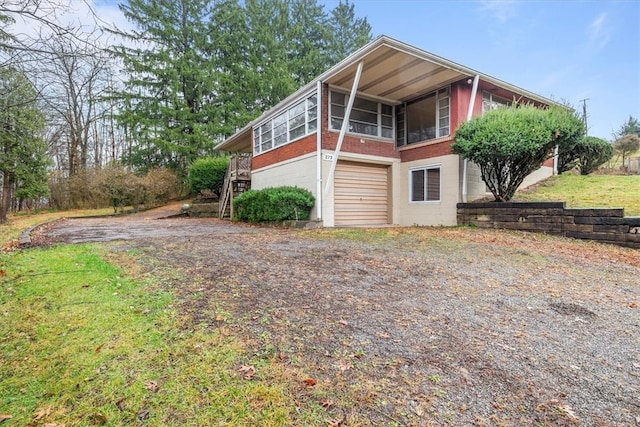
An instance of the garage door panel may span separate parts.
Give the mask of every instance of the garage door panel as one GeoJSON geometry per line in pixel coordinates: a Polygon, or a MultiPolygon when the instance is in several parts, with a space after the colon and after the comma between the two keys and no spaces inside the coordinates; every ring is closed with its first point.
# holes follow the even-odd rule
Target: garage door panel
{"type": "Polygon", "coordinates": [[[348,162],[338,162],[335,175],[334,201],[335,205],[335,222],[336,226],[353,225],[379,225],[388,223],[388,180],[387,167],[383,166],[363,164],[348,162]]]}

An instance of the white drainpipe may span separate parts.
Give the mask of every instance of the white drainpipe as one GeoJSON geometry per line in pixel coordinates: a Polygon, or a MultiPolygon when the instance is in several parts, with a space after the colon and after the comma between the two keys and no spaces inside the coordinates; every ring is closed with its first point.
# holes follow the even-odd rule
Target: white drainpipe
{"type": "MultiPolygon", "coordinates": [[[[472,91],[471,94],[466,121],[472,120],[473,113],[479,80],[479,76],[480,75],[476,74],[473,81],[472,91]]],[[[462,194],[462,202],[465,203],[467,202],[468,186],[468,160],[464,158],[463,165],[463,171],[462,194]]]]}
{"type": "Polygon", "coordinates": [[[319,79],[317,83],[317,135],[316,139],[317,145],[316,165],[317,169],[316,207],[317,211],[317,220],[322,220],[322,154],[322,113],[322,83],[319,79]]]}
{"type": "Polygon", "coordinates": [[[558,171],[559,151],[559,147],[557,143],[554,149],[553,164],[553,175],[558,175],[558,171]]]}
{"type": "Polygon", "coordinates": [[[351,92],[349,97],[348,104],[345,111],[344,118],[338,139],[336,148],[324,191],[324,195],[327,196],[333,181],[334,174],[342,144],[349,124],[351,110],[355,99],[363,67],[363,61],[360,61],[356,72],[351,92]]]}

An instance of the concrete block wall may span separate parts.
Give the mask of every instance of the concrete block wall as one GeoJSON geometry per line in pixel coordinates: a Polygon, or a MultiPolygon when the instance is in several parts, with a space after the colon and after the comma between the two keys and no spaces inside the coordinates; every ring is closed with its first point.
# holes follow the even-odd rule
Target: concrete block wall
{"type": "Polygon", "coordinates": [[[488,202],[486,203],[458,203],[457,208],[457,224],[462,225],[472,225],[483,228],[496,228],[537,232],[602,242],[640,249],[640,217],[625,217],[623,208],[568,209],[563,202],[488,202]]]}

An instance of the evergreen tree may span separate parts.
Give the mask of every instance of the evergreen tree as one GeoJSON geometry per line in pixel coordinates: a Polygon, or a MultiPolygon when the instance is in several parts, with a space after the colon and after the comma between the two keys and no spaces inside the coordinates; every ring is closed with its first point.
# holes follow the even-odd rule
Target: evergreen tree
{"type": "Polygon", "coordinates": [[[354,4],[349,2],[349,0],[344,1],[340,0],[339,4],[332,10],[330,22],[331,32],[331,36],[329,40],[329,65],[334,65],[367,43],[372,40],[371,26],[368,22],[367,18],[356,18],[354,4]]]}
{"type": "Polygon", "coordinates": [[[188,165],[195,159],[210,152],[212,148],[225,134],[220,115],[216,105],[216,91],[217,73],[211,57],[211,39],[208,31],[212,5],[210,0],[130,0],[126,5],[119,5],[126,18],[137,26],[136,30],[123,34],[138,47],[119,46],[115,51],[122,59],[126,71],[129,75],[124,91],[121,95],[125,102],[119,118],[120,122],[137,141],[128,160],[132,165],[147,169],[152,167],[167,166],[181,173],[185,172],[188,165]]]}
{"type": "Polygon", "coordinates": [[[25,76],[17,70],[9,68],[0,68],[0,97],[2,104],[0,108],[0,173],[2,177],[2,194],[0,206],[0,223],[5,223],[13,198],[37,198],[42,197],[48,193],[47,180],[47,168],[50,162],[46,155],[47,145],[42,136],[44,131],[44,116],[38,107],[37,100],[37,92],[25,76]]]}

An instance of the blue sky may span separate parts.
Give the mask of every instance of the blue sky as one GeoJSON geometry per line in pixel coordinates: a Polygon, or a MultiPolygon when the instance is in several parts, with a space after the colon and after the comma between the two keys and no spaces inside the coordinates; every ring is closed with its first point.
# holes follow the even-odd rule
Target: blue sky
{"type": "MultiPolygon", "coordinates": [[[[630,115],[640,120],[640,1],[522,0],[471,1],[453,0],[352,0],[357,15],[368,19],[375,36],[384,34],[538,94],[558,100],[566,100],[581,109],[583,99],[587,99],[589,134],[610,140],[612,132],[618,129],[630,115]]],[[[338,0],[322,1],[328,10],[337,6],[338,0]]]]}

